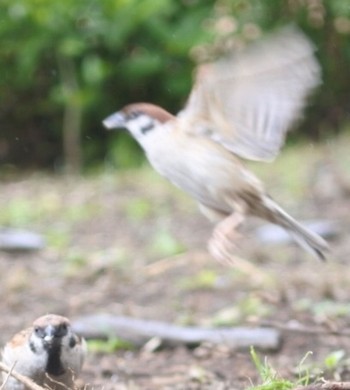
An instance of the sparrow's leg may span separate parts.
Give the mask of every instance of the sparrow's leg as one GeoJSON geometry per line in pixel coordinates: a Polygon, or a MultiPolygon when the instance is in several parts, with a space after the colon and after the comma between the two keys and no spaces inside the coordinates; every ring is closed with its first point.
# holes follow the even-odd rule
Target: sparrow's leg
{"type": "Polygon", "coordinates": [[[221,263],[227,265],[234,265],[234,259],[233,252],[236,247],[235,242],[241,236],[237,231],[237,227],[244,221],[245,217],[245,213],[243,208],[239,208],[233,213],[217,224],[209,241],[208,245],[208,249],[212,256],[221,263]]]}

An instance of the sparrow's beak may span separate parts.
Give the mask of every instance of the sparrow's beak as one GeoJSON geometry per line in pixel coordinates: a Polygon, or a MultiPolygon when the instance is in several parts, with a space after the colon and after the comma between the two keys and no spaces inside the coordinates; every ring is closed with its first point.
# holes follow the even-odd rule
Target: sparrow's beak
{"type": "Polygon", "coordinates": [[[125,115],[121,112],[116,112],[104,119],[102,123],[108,129],[121,128],[125,128],[125,115]]]}
{"type": "Polygon", "coordinates": [[[56,327],[52,326],[53,325],[48,325],[45,329],[45,334],[44,338],[43,338],[46,343],[51,344],[52,344],[54,339],[56,335],[56,327]]]}

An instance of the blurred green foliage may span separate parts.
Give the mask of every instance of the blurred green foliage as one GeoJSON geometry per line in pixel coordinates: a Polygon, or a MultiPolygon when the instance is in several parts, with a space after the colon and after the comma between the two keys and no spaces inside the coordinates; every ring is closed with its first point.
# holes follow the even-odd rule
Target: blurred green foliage
{"type": "Polygon", "coordinates": [[[89,351],[95,353],[104,353],[111,354],[119,350],[130,350],[134,349],[133,345],[130,343],[121,339],[115,337],[111,337],[106,340],[96,339],[92,339],[87,341],[88,349],[89,351]]]}
{"type": "Polygon", "coordinates": [[[191,86],[192,72],[197,54],[210,43],[229,35],[250,40],[258,37],[264,32],[293,21],[300,25],[316,44],[324,75],[324,83],[303,127],[304,132],[309,135],[334,133],[347,116],[350,90],[347,76],[350,60],[350,6],[346,0],[276,0],[270,1],[248,0],[53,0],[49,2],[41,0],[2,0],[0,4],[0,124],[0,162],[23,166],[59,167],[63,161],[64,118],[72,112],[76,114],[75,126],[82,149],[84,165],[102,161],[104,157],[117,166],[140,164],[140,151],[131,139],[120,134],[112,136],[102,129],[101,120],[110,113],[132,101],[152,101],[174,112],[182,108],[191,86]]]}

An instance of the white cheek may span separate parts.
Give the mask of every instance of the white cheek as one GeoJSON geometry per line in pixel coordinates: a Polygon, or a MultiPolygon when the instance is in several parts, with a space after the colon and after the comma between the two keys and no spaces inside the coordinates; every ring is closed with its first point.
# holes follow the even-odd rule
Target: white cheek
{"type": "Polygon", "coordinates": [[[139,116],[139,117],[133,120],[129,123],[129,130],[136,139],[138,139],[143,136],[145,132],[144,129],[147,129],[153,126],[153,122],[152,122],[151,118],[150,118],[146,116],[139,116]]]}

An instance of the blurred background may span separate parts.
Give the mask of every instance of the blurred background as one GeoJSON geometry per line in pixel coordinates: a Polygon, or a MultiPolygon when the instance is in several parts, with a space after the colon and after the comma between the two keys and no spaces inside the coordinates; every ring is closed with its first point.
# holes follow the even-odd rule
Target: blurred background
{"type": "MultiPolygon", "coordinates": [[[[311,362],[327,378],[350,379],[350,339],[327,334],[327,329],[350,331],[349,257],[350,147],[350,3],[343,0],[0,0],[0,275],[0,336],[0,346],[14,333],[45,313],[52,312],[72,318],[103,313],[206,327],[299,323],[323,329],[319,334],[283,332],[283,345],[277,353],[269,354],[269,359],[283,375],[293,378],[307,351],[314,351],[311,362]],[[191,87],[193,71],[198,61],[230,42],[236,44],[252,41],[289,23],[296,23],[315,44],[323,75],[323,83],[312,96],[304,119],[288,137],[287,145],[273,164],[251,164],[272,195],[285,209],[302,222],[320,223],[332,249],[327,263],[318,263],[285,240],[265,239],[258,235],[259,222],[249,218],[237,246],[237,264],[232,268],[224,267],[213,260],[205,250],[213,226],[199,213],[193,200],[164,180],[145,163],[144,154],[126,132],[107,132],[100,123],[107,115],[133,101],[146,101],[158,104],[175,114],[184,106],[191,87]]],[[[94,384],[94,389],[251,389],[252,380],[260,381],[249,353],[200,346],[196,349],[175,348],[170,350],[129,349],[112,339],[90,351],[82,379],[94,384]]]]}
{"type": "Polygon", "coordinates": [[[307,138],[326,139],[346,130],[349,119],[350,83],[348,75],[350,66],[350,6],[346,0],[278,0],[262,2],[258,0],[98,0],[53,0],[49,2],[34,0],[2,0],[0,6],[0,124],[0,162],[2,170],[41,169],[77,172],[106,164],[120,168],[139,165],[144,159],[131,137],[121,134],[112,137],[102,128],[101,121],[104,117],[129,102],[147,101],[159,104],[174,113],[178,112],[185,102],[192,83],[192,71],[201,53],[207,46],[226,38],[249,41],[256,39],[266,32],[292,22],[300,26],[316,45],[318,57],[322,67],[324,83],[315,95],[306,119],[292,136],[290,142],[307,138]]]}

